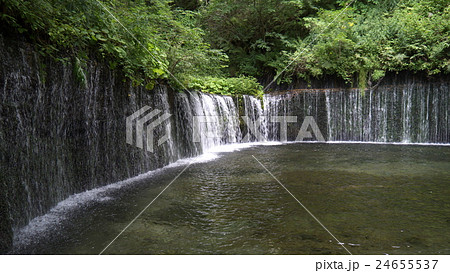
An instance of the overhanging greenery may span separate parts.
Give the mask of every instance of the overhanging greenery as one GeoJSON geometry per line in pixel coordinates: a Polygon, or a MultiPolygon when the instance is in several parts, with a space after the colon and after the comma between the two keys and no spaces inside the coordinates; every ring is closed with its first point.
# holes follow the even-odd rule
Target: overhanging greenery
{"type": "Polygon", "coordinates": [[[109,9],[125,27],[119,23],[95,0],[1,0],[0,5],[0,21],[17,35],[23,35],[36,44],[43,55],[51,55],[74,63],[74,70],[79,74],[92,52],[107,61],[111,68],[118,68],[136,84],[144,85],[150,88],[159,80],[168,80],[175,89],[191,88],[213,93],[230,95],[245,94],[261,95],[261,87],[255,80],[267,75],[275,75],[283,71],[277,82],[290,82],[294,77],[308,79],[325,75],[334,75],[350,82],[357,77],[359,85],[363,87],[377,81],[390,71],[421,71],[430,75],[450,72],[450,9],[448,0],[357,0],[343,12],[349,1],[337,0],[174,0],[106,0],[99,2],[109,9]]]}

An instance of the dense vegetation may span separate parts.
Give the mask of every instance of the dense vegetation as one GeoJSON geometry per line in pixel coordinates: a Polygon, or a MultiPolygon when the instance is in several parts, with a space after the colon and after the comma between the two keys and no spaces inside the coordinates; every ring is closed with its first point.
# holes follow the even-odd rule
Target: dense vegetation
{"type": "Polygon", "coordinates": [[[448,0],[359,0],[354,1],[332,0],[138,0],[131,1],[122,0],[0,0],[0,23],[16,35],[23,35],[37,45],[42,55],[51,56],[72,64],[75,72],[82,82],[85,63],[92,54],[107,61],[112,68],[120,68],[126,76],[136,84],[146,85],[149,89],[158,81],[168,80],[175,89],[191,88],[213,93],[262,95],[262,88],[256,80],[268,75],[275,76],[278,82],[288,82],[295,78],[309,79],[326,75],[334,75],[350,82],[357,78],[361,87],[381,79],[387,71],[421,71],[430,74],[450,73],[450,9],[448,0]]]}
{"type": "Polygon", "coordinates": [[[208,38],[214,47],[223,49],[230,57],[230,65],[232,74],[243,74],[261,77],[266,74],[281,73],[288,64],[292,63],[277,81],[290,81],[294,77],[307,78],[325,75],[336,75],[349,82],[358,75],[362,85],[373,80],[378,80],[388,71],[422,71],[429,74],[446,73],[450,72],[450,9],[448,0],[359,0],[353,1],[303,0],[288,0],[284,1],[268,0],[257,1],[249,0],[213,1],[201,10],[203,28],[208,31],[208,38]]]}

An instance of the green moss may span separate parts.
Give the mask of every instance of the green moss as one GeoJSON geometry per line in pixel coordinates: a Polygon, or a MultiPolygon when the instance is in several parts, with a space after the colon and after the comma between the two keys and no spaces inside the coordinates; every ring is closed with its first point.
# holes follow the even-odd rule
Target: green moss
{"type": "Polygon", "coordinates": [[[202,77],[192,78],[189,82],[187,86],[190,89],[197,90],[203,92],[215,94],[234,96],[243,95],[251,95],[261,99],[263,95],[263,89],[261,85],[257,82],[255,78],[251,77],[246,77],[242,76],[240,77],[233,77],[229,78],[219,77],[202,77]]]}
{"type": "Polygon", "coordinates": [[[358,87],[363,96],[365,92],[365,91],[367,87],[367,74],[368,74],[366,70],[364,69],[360,69],[358,76],[358,87]]]}
{"type": "Polygon", "coordinates": [[[87,83],[85,71],[86,63],[80,60],[80,58],[74,56],[72,64],[73,75],[75,80],[84,88],[87,86],[87,83]]]}

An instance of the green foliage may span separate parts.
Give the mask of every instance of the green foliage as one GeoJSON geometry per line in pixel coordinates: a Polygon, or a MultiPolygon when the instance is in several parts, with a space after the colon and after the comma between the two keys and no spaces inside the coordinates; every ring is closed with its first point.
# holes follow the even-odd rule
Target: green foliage
{"type": "Polygon", "coordinates": [[[310,35],[305,41],[316,39],[311,47],[307,48],[300,46],[296,52],[291,53],[290,58],[294,63],[293,67],[289,69],[290,76],[295,75],[305,78],[312,76],[318,77],[325,74],[333,74],[339,76],[348,82],[352,81],[354,75],[358,76],[359,86],[364,89],[368,80],[378,80],[383,77],[386,71],[424,71],[429,74],[446,73],[450,72],[450,61],[449,50],[450,46],[449,35],[450,23],[448,2],[442,1],[405,1],[402,5],[394,6],[391,1],[373,0],[366,3],[359,2],[360,9],[349,8],[342,14],[343,9],[320,11],[316,17],[304,18],[310,30],[310,35]],[[368,79],[366,73],[370,76],[368,79]]]}
{"type": "Polygon", "coordinates": [[[260,95],[260,88],[255,79],[282,73],[277,82],[289,82],[296,77],[308,79],[325,75],[335,75],[351,83],[355,78],[362,89],[380,80],[388,71],[421,71],[429,74],[450,73],[450,7],[447,0],[358,0],[345,9],[350,0],[133,0],[36,0],[32,1],[14,0],[0,0],[0,22],[18,35],[23,35],[39,46],[40,53],[58,58],[65,62],[71,61],[76,78],[82,85],[88,56],[101,57],[114,69],[120,69],[133,83],[150,89],[160,80],[167,80],[175,89],[194,88],[208,92],[231,95],[246,93],[260,95]],[[105,7],[115,15],[114,19],[105,7]]]}
{"type": "MultiPolygon", "coordinates": [[[[69,53],[77,55],[92,51],[108,60],[112,67],[119,67],[124,71],[125,75],[136,82],[142,81],[144,77],[155,78],[164,78],[168,64],[164,57],[155,57],[162,55],[159,46],[159,41],[153,38],[154,27],[147,24],[152,18],[156,22],[155,14],[150,12],[152,7],[145,5],[143,1],[136,1],[135,5],[130,6],[127,2],[117,0],[100,3],[94,0],[41,0],[31,1],[10,0],[2,2],[3,8],[2,19],[19,32],[27,34],[36,43],[40,45],[40,50],[43,55],[59,56],[69,53]],[[113,12],[119,20],[131,33],[127,31],[103,8],[101,4],[113,12]],[[131,36],[137,37],[140,42],[136,42],[131,36]]],[[[79,56],[74,56],[74,67],[78,67],[79,56]]],[[[74,75],[80,75],[81,71],[79,71],[74,75]]]]}
{"type": "Polygon", "coordinates": [[[224,50],[230,56],[230,74],[235,75],[243,74],[259,77],[271,72],[277,63],[282,62],[280,52],[290,49],[289,44],[292,37],[303,36],[307,34],[307,30],[303,25],[302,17],[314,13],[316,9],[311,4],[323,5],[333,1],[271,0],[261,0],[257,1],[251,0],[225,0],[221,1],[211,1],[200,9],[202,27],[207,30],[209,40],[214,47],[224,50]]]}
{"type": "Polygon", "coordinates": [[[176,33],[167,29],[164,33],[166,40],[171,41],[171,46],[166,50],[169,63],[169,71],[182,81],[193,76],[197,76],[201,77],[208,76],[224,76],[224,69],[228,67],[228,56],[220,50],[215,49],[211,49],[209,44],[203,40],[204,32],[201,28],[197,27],[197,13],[178,9],[173,11],[174,19],[171,29],[176,28],[176,33]]]}
{"type": "Polygon", "coordinates": [[[176,6],[189,5],[188,1],[176,1],[174,8],[170,0],[136,0],[132,2],[124,0],[97,1],[93,0],[38,0],[34,1],[9,0],[0,2],[1,15],[0,20],[21,35],[26,35],[37,44],[42,55],[61,56],[71,56],[74,77],[84,86],[86,80],[85,65],[88,55],[94,54],[105,59],[112,69],[119,68],[136,85],[143,85],[150,89],[158,79],[168,79],[172,85],[180,89],[185,87],[176,81],[174,77],[187,84],[187,79],[206,76],[225,77],[224,69],[228,67],[228,56],[218,49],[213,49],[203,40],[204,32],[197,24],[197,12],[181,9],[176,6]]]}
{"type": "Polygon", "coordinates": [[[392,16],[386,19],[386,25],[390,31],[387,38],[382,44],[385,50],[381,61],[384,66],[393,70],[427,71],[430,75],[442,72],[450,72],[450,7],[447,1],[420,1],[412,3],[403,5],[401,9],[397,9],[392,16]]]}
{"type": "Polygon", "coordinates": [[[298,0],[294,1],[276,1],[268,0],[254,1],[246,0],[240,1],[224,0],[215,1],[200,9],[203,26],[207,30],[208,38],[212,45],[224,50],[230,57],[230,70],[232,74],[252,75],[258,77],[283,73],[278,82],[290,82],[295,76],[306,79],[328,75],[336,75],[350,83],[355,77],[363,88],[368,82],[381,79],[387,71],[423,71],[429,74],[450,73],[449,47],[450,11],[448,0],[359,0],[343,11],[349,0],[327,1],[298,0]],[[291,64],[285,72],[286,65],[291,64]]]}
{"type": "Polygon", "coordinates": [[[74,77],[81,86],[86,87],[87,83],[84,66],[86,65],[84,61],[83,63],[78,57],[74,57],[74,61],[72,62],[73,66],[73,71],[74,77]]]}
{"type": "Polygon", "coordinates": [[[376,81],[380,80],[381,79],[385,76],[385,71],[383,70],[374,70],[372,73],[371,78],[376,81]]]}
{"type": "Polygon", "coordinates": [[[181,8],[185,10],[197,10],[201,5],[203,1],[204,0],[174,0],[172,4],[173,6],[181,8]]]}
{"type": "Polygon", "coordinates": [[[241,95],[252,95],[261,99],[263,94],[262,86],[257,82],[255,78],[251,77],[246,77],[242,76],[240,77],[223,78],[211,77],[199,77],[192,79],[189,83],[188,88],[204,92],[215,94],[234,96],[241,95]]]}

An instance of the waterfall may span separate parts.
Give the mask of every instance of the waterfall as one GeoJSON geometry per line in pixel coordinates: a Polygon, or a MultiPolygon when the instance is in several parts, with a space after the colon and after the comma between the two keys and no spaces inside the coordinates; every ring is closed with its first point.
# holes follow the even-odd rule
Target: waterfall
{"type": "Polygon", "coordinates": [[[188,147],[192,147],[192,150],[182,155],[187,156],[192,156],[197,155],[217,146],[229,143],[234,143],[240,141],[241,137],[241,133],[239,123],[239,117],[237,108],[230,96],[221,96],[195,92],[188,92],[186,93],[180,93],[176,94],[175,99],[177,107],[176,112],[177,119],[176,124],[183,130],[179,130],[179,136],[180,142],[179,149],[184,150],[188,147]]]}
{"type": "MultiPolygon", "coordinates": [[[[409,79],[404,82],[382,85],[377,90],[368,90],[364,93],[356,89],[336,89],[304,90],[300,92],[271,95],[264,95],[264,110],[266,116],[283,115],[298,116],[298,122],[291,125],[288,135],[289,140],[294,140],[302,121],[305,116],[313,116],[326,140],[331,141],[395,142],[408,143],[450,143],[450,93],[448,81],[429,82],[423,81],[417,82],[413,79],[409,79]]],[[[268,123],[269,139],[279,140],[279,124],[273,123],[268,123]]]]}
{"type": "Polygon", "coordinates": [[[267,127],[268,121],[262,109],[261,102],[260,100],[252,96],[244,95],[243,97],[244,107],[244,111],[243,122],[245,123],[246,133],[243,140],[244,142],[263,141],[268,140],[268,134],[267,127]]]}
{"type": "MultiPolygon", "coordinates": [[[[197,156],[216,146],[241,141],[242,136],[237,105],[231,97],[192,92],[177,92],[158,84],[152,91],[127,83],[117,71],[112,71],[104,64],[89,62],[85,71],[86,85],[78,83],[72,72],[72,67],[49,58],[43,59],[28,44],[12,40],[6,40],[0,35],[0,152],[0,221],[0,253],[10,247],[12,235],[34,218],[44,214],[59,202],[71,195],[103,186],[163,167],[182,158],[197,156]],[[133,144],[126,143],[126,118],[145,106],[170,116],[153,130],[154,152],[138,148],[136,134],[136,122],[133,123],[133,144]],[[157,141],[166,138],[161,144],[157,141]]],[[[141,143],[147,141],[145,134],[141,143]]]]}
{"type": "Polygon", "coordinates": [[[317,92],[287,93],[276,95],[265,94],[263,99],[264,109],[264,113],[267,122],[266,124],[268,139],[274,141],[280,140],[281,132],[281,126],[279,122],[272,122],[273,116],[284,117],[290,116],[295,117],[296,122],[290,121],[287,125],[287,140],[291,141],[295,140],[297,135],[300,130],[302,123],[306,116],[312,116],[319,125],[320,130],[324,133],[327,130],[322,126],[326,124],[325,110],[325,97],[322,91],[317,92]]]}

